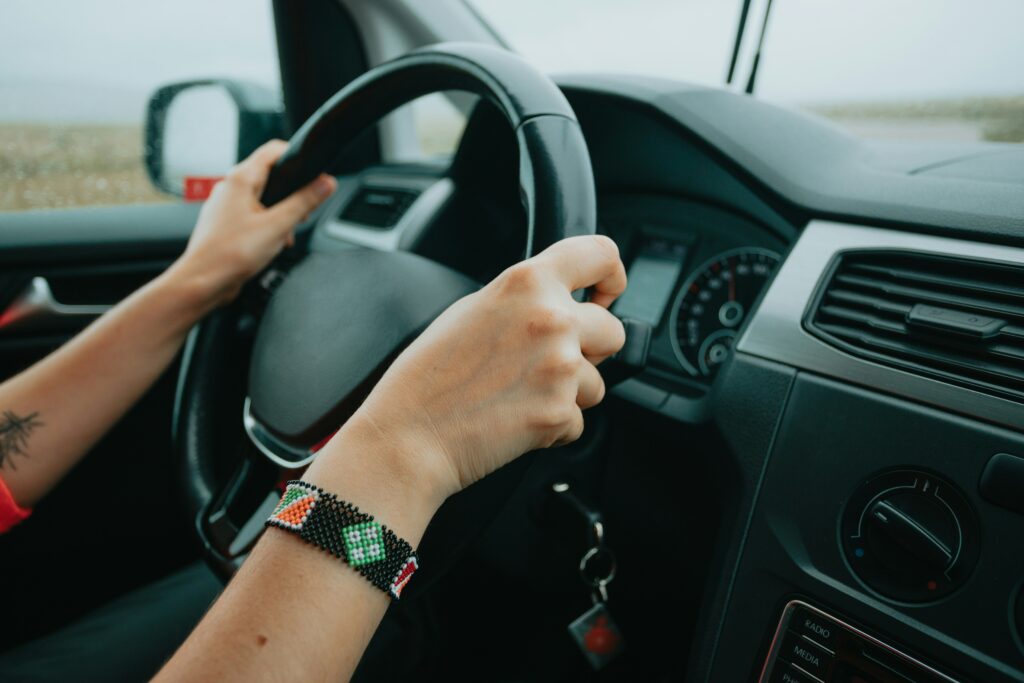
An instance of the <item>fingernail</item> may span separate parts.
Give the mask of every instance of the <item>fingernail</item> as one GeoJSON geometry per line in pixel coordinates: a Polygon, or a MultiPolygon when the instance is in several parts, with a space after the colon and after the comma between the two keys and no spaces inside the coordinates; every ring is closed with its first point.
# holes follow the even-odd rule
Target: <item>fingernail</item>
{"type": "Polygon", "coordinates": [[[314,186],[314,189],[319,198],[325,198],[333,192],[333,182],[330,178],[321,176],[316,182],[314,186]]]}

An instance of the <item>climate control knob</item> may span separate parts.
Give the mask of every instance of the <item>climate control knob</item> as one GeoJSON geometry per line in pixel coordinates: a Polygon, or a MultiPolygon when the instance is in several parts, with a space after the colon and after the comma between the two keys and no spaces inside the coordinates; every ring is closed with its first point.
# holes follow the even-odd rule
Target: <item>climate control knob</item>
{"type": "Polygon", "coordinates": [[[869,480],[855,492],[848,504],[842,520],[842,549],[853,572],[867,586],[885,597],[904,602],[924,602],[934,600],[953,591],[967,579],[976,562],[978,553],[978,533],[974,514],[965,498],[952,484],[930,473],[914,470],[897,470],[884,473],[869,480]]]}

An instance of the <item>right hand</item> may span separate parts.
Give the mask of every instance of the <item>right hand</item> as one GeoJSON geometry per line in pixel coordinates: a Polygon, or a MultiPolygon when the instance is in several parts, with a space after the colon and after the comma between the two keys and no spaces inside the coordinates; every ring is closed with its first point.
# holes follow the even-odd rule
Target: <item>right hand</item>
{"type": "Polygon", "coordinates": [[[391,443],[402,444],[415,461],[414,470],[424,476],[441,499],[459,491],[527,451],[568,443],[580,437],[584,427],[582,410],[598,404],[605,395],[605,385],[595,365],[621,348],[626,338],[622,324],[607,309],[626,287],[626,274],[615,242],[599,235],[568,238],[505,271],[483,289],[456,302],[429,326],[394,362],[351,421],[369,425],[391,443]],[[594,288],[590,303],[577,303],[570,294],[580,288],[594,288]]]}

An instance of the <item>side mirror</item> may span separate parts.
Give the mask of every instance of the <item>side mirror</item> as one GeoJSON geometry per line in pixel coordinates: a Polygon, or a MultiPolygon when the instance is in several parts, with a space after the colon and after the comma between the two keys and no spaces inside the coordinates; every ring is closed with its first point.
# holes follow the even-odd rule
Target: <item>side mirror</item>
{"type": "Polygon", "coordinates": [[[154,92],[149,101],[145,129],[145,163],[149,177],[155,186],[168,193],[188,199],[202,199],[208,194],[213,182],[226,174],[235,163],[247,156],[262,143],[284,134],[284,120],[277,95],[269,89],[253,84],[229,80],[209,79],[176,83],[163,86],[154,92]]]}

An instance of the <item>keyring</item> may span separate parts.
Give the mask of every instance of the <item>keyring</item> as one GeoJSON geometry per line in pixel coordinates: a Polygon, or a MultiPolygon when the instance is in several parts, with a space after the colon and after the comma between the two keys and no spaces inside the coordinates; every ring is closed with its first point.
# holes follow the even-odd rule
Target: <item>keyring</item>
{"type": "Polygon", "coordinates": [[[617,562],[615,556],[610,549],[602,545],[590,548],[581,559],[579,565],[580,576],[584,582],[594,588],[602,588],[611,582],[615,577],[617,569],[617,562]],[[595,576],[591,577],[588,570],[589,566],[594,562],[595,558],[607,559],[608,569],[606,576],[595,576]]]}

